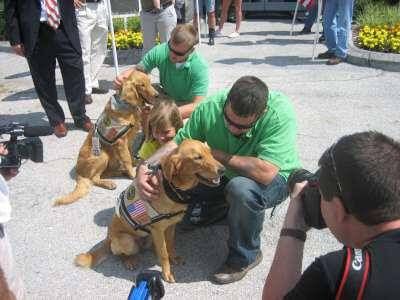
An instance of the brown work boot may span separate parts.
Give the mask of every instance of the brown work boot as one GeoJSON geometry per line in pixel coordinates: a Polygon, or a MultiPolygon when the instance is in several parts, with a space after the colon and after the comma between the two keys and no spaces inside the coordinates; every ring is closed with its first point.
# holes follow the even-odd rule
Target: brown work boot
{"type": "Polygon", "coordinates": [[[334,52],[326,51],[327,52],[320,53],[317,57],[317,59],[330,59],[334,57],[335,57],[335,56],[334,52]]]}
{"type": "Polygon", "coordinates": [[[60,122],[55,126],[53,128],[54,134],[59,138],[65,137],[67,134],[68,130],[64,122],[60,122]]]}
{"type": "Polygon", "coordinates": [[[336,65],[345,61],[345,59],[335,56],[331,58],[327,61],[326,65],[327,64],[328,65],[336,65]]]}
{"type": "Polygon", "coordinates": [[[260,250],[255,259],[255,261],[250,264],[246,267],[238,269],[233,268],[228,265],[225,263],[217,270],[215,274],[213,274],[211,280],[216,283],[221,284],[226,284],[235,282],[241,280],[247,273],[250,270],[257,266],[262,260],[262,254],[261,250],[260,250]]]}

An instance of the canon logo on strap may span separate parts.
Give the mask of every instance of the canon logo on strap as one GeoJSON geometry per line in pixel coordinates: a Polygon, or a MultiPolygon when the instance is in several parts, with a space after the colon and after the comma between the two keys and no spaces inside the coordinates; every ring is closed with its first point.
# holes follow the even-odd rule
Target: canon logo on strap
{"type": "Polygon", "coordinates": [[[363,260],[362,249],[356,249],[355,247],[354,252],[354,258],[352,262],[352,268],[357,271],[361,270],[363,262],[363,260]]]}

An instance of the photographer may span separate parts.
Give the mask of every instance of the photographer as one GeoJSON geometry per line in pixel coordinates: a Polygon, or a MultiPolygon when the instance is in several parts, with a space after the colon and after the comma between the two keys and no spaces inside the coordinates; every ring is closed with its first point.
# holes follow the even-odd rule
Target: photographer
{"type": "Polygon", "coordinates": [[[320,205],[320,211],[327,226],[333,234],[345,247],[341,250],[329,253],[318,258],[301,274],[304,243],[309,226],[305,222],[306,212],[310,204],[308,191],[312,188],[302,178],[297,178],[292,192],[292,196],[278,243],[274,259],[263,290],[263,299],[400,299],[400,290],[398,286],[398,280],[400,273],[400,261],[398,257],[400,246],[400,144],[378,132],[363,132],[343,137],[323,154],[319,161],[320,168],[317,175],[320,195],[313,203],[320,205]]]}
{"type": "MultiPolygon", "coordinates": [[[[7,235],[4,228],[4,224],[10,220],[11,216],[11,208],[9,200],[9,191],[6,182],[18,174],[18,168],[0,168],[0,299],[4,300],[15,299],[19,299],[23,298],[23,291],[22,282],[15,272],[10,244],[8,240],[7,235]]],[[[1,142],[0,145],[0,155],[7,155],[7,150],[1,142]]]]}

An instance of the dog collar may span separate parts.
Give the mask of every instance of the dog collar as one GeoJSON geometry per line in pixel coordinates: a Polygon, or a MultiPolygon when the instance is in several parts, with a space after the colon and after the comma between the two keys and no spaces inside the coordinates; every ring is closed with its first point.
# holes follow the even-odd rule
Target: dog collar
{"type": "Polygon", "coordinates": [[[124,111],[129,110],[133,108],[136,108],[136,106],[133,106],[130,104],[125,100],[121,98],[118,94],[115,94],[111,96],[111,106],[112,110],[119,111],[124,111]]]}
{"type": "MultiPolygon", "coordinates": [[[[163,172],[162,172],[163,180],[163,187],[166,194],[169,198],[175,202],[182,204],[189,204],[191,201],[191,196],[187,192],[175,187],[175,186],[166,179],[163,172]]],[[[162,168],[160,164],[147,164],[147,168],[151,171],[147,174],[154,175],[160,170],[162,171],[162,168]]]]}

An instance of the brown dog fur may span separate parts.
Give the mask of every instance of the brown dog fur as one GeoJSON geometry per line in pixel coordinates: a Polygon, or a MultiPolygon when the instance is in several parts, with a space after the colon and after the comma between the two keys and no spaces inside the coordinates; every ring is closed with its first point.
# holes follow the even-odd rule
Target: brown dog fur
{"type": "Polygon", "coordinates": [[[102,177],[116,176],[120,176],[125,173],[129,177],[133,179],[135,176],[131,154],[132,152],[132,142],[140,127],[141,119],[141,110],[147,102],[152,104],[154,97],[158,97],[158,93],[153,87],[147,74],[135,70],[123,83],[121,93],[121,99],[123,99],[130,105],[132,109],[124,111],[115,111],[112,108],[110,99],[105,107],[104,111],[107,115],[119,120],[123,124],[132,126],[127,132],[112,145],[102,143],[100,155],[96,157],[92,152],[92,145],[93,129],[89,132],[79,152],[76,168],[76,185],[74,190],[67,195],[59,198],[55,200],[54,205],[64,205],[72,203],[85,196],[86,196],[93,184],[97,186],[112,190],[116,188],[115,183],[110,180],[102,179],[102,177]]]}
{"type": "MultiPolygon", "coordinates": [[[[208,146],[198,141],[192,140],[184,140],[181,145],[170,154],[164,157],[161,161],[161,168],[165,179],[178,189],[187,190],[196,186],[199,182],[213,186],[217,185],[216,181],[222,175],[224,168],[219,162],[214,159],[208,146]]],[[[100,247],[90,252],[77,255],[75,259],[75,264],[84,267],[94,267],[105,259],[108,254],[120,255],[128,268],[134,267],[136,263],[136,255],[147,243],[146,239],[147,233],[140,230],[135,230],[121,218],[114,214],[111,223],[108,228],[107,238],[102,243],[100,247]]],[[[165,219],[147,226],[150,231],[155,250],[160,262],[162,269],[162,275],[165,281],[170,282],[175,282],[175,278],[171,270],[170,262],[175,265],[183,261],[175,254],[175,226],[183,217],[183,212],[169,219],[165,219]]],[[[175,213],[186,209],[187,205],[175,202],[166,195],[162,188],[159,199],[150,203],[158,213],[175,213]]]]}

